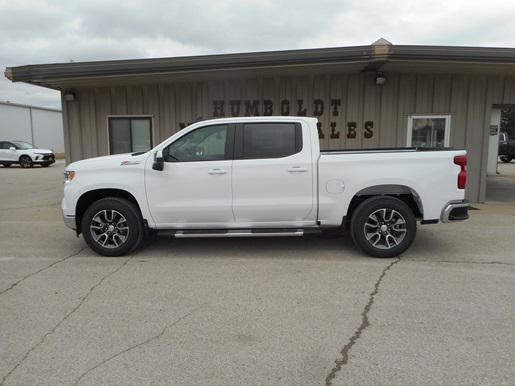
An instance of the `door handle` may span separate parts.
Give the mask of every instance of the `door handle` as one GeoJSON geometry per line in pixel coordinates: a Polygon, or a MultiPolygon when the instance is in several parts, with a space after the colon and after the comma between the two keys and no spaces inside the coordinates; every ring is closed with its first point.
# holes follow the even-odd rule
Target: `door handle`
{"type": "Polygon", "coordinates": [[[294,166],[289,168],[288,167],[288,172],[307,172],[307,168],[302,167],[298,166],[294,166]]]}
{"type": "Polygon", "coordinates": [[[214,175],[221,174],[226,174],[227,172],[226,170],[215,168],[217,169],[212,169],[208,171],[208,174],[214,175]]]}

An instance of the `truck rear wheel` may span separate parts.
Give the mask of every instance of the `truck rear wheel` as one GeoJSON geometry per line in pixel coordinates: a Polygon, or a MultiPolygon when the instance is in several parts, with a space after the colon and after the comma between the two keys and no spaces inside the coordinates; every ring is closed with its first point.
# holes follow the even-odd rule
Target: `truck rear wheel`
{"type": "Polygon", "coordinates": [[[510,156],[500,156],[500,160],[505,163],[508,163],[512,161],[510,160],[514,159],[510,156]]]}
{"type": "Polygon", "coordinates": [[[116,197],[111,197],[98,200],[89,206],[82,217],[81,226],[81,231],[86,242],[91,249],[101,255],[106,256],[120,256],[130,252],[136,248],[140,243],[143,237],[143,222],[139,212],[135,205],[124,199],[116,197]]]}
{"type": "Polygon", "coordinates": [[[351,234],[355,245],[370,256],[382,258],[388,258],[397,256],[409,248],[415,238],[416,232],[416,219],[410,207],[402,201],[393,197],[377,196],[368,199],[361,203],[356,209],[351,220],[351,234]]]}

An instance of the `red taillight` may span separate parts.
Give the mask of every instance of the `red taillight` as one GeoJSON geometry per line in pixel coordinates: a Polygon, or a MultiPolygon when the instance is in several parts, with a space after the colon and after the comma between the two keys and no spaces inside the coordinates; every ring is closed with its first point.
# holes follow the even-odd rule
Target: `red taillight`
{"type": "Polygon", "coordinates": [[[454,162],[455,164],[460,166],[462,168],[461,169],[458,175],[457,184],[458,189],[465,189],[467,174],[466,175],[467,156],[465,155],[459,155],[454,157],[454,162]]]}

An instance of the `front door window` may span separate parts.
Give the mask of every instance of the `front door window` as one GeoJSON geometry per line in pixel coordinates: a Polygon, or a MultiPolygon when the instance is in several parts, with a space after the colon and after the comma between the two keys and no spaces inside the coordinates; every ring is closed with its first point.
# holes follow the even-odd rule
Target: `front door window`
{"type": "Polygon", "coordinates": [[[226,157],[226,145],[228,125],[214,125],[200,128],[189,133],[180,138],[167,147],[163,153],[166,162],[171,162],[215,161],[224,160],[226,157]]]}

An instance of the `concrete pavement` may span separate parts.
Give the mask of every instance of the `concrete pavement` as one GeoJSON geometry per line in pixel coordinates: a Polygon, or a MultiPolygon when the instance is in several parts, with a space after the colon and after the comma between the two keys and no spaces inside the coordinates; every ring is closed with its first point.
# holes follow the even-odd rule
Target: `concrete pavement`
{"type": "Polygon", "coordinates": [[[300,385],[328,384],[513,384],[515,379],[515,309],[515,205],[503,203],[479,205],[467,223],[420,226],[416,242],[400,259],[378,260],[359,255],[348,238],[305,238],[178,240],[161,237],[129,257],[100,258],[62,224],[58,205],[62,192],[62,163],[46,169],[0,169],[0,385],[132,384],[271,384],[300,385]]]}
{"type": "Polygon", "coordinates": [[[486,202],[510,202],[515,203],[515,162],[505,163],[499,161],[497,168],[498,174],[495,176],[488,176],[487,180],[486,202]]]}

